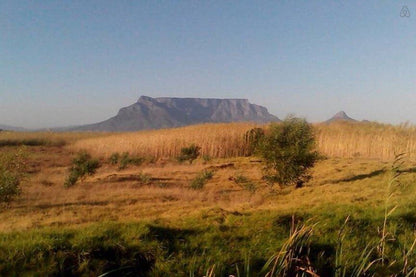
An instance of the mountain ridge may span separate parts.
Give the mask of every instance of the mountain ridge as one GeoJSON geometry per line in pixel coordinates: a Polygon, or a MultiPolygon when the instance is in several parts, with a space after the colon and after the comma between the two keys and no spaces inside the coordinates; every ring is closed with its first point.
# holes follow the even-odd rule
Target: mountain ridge
{"type": "Polygon", "coordinates": [[[8,125],[0,124],[0,130],[5,131],[23,131],[27,130],[27,129],[20,127],[12,126],[8,125]]]}
{"type": "Polygon", "coordinates": [[[236,122],[248,121],[260,123],[264,123],[274,121],[280,121],[279,118],[269,113],[265,107],[251,103],[246,99],[194,98],[164,97],[154,98],[147,96],[141,96],[134,104],[121,108],[115,116],[101,122],[69,128],[66,130],[77,131],[133,131],[153,129],[171,128],[203,123],[236,122]]]}

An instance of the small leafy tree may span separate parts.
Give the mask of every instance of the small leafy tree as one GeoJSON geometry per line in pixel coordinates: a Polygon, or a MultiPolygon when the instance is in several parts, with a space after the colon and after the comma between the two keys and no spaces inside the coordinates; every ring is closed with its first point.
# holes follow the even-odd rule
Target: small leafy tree
{"type": "Polygon", "coordinates": [[[189,161],[190,165],[196,159],[197,159],[200,154],[200,147],[195,145],[196,144],[193,144],[188,147],[185,147],[181,149],[181,153],[180,154],[177,158],[179,162],[189,161]]]}
{"type": "Polygon", "coordinates": [[[297,118],[289,115],[282,123],[272,123],[269,130],[265,135],[258,147],[259,153],[265,161],[266,165],[265,170],[266,174],[265,178],[272,183],[276,182],[282,185],[289,185],[293,184],[300,188],[304,183],[310,179],[309,169],[313,167],[315,163],[319,158],[319,154],[315,149],[315,139],[312,126],[303,119],[297,118]]]}
{"type": "Polygon", "coordinates": [[[100,165],[99,166],[99,161],[96,159],[92,159],[91,155],[84,151],[80,151],[73,160],[72,163],[72,167],[70,168],[69,175],[66,180],[64,186],[66,187],[70,187],[74,185],[78,180],[78,179],[83,178],[87,175],[93,175],[96,171],[96,170],[100,165]]]}
{"type": "Polygon", "coordinates": [[[0,202],[9,202],[19,195],[21,191],[20,186],[21,180],[25,177],[26,165],[25,161],[26,155],[24,149],[20,149],[15,152],[4,152],[0,154],[0,202]]]}

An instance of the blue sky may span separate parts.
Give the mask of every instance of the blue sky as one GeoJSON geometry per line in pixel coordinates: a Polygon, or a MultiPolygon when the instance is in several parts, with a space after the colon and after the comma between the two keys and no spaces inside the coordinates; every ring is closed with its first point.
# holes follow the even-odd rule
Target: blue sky
{"type": "Polygon", "coordinates": [[[304,117],[313,122],[325,120],[341,109],[354,118],[396,123],[407,121],[416,122],[416,1],[186,1],[31,1],[1,0],[0,5],[0,123],[33,128],[73,125],[97,122],[115,115],[119,108],[134,103],[140,95],[188,97],[248,98],[250,102],[266,106],[270,112],[282,118],[290,112],[304,117]],[[411,17],[399,17],[403,4],[409,8],[411,17]]]}

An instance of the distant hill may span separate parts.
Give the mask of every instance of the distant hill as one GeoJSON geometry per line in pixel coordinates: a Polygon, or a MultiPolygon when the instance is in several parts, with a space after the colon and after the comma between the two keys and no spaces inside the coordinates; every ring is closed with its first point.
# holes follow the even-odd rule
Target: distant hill
{"type": "Polygon", "coordinates": [[[25,129],[20,127],[16,127],[7,125],[4,125],[0,124],[0,130],[9,131],[24,131],[25,129]]]}
{"type": "Polygon", "coordinates": [[[344,111],[341,111],[337,113],[332,117],[326,121],[324,122],[326,123],[330,123],[340,121],[356,122],[358,121],[348,116],[344,111]]]}
{"type": "Polygon", "coordinates": [[[168,97],[154,98],[146,96],[141,96],[136,103],[120,109],[117,115],[107,120],[98,123],[69,128],[66,130],[79,131],[132,131],[150,129],[156,129],[176,127],[202,123],[231,122],[241,122],[246,121],[264,123],[274,121],[281,121],[277,117],[269,113],[265,107],[249,103],[248,99],[215,99],[193,98],[172,98],[168,97]]]}

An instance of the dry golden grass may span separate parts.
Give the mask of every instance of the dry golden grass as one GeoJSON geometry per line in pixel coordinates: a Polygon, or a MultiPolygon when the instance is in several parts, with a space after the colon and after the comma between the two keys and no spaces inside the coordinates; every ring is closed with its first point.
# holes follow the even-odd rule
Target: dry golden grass
{"type": "MultiPolygon", "coordinates": [[[[114,152],[128,152],[134,155],[160,157],[176,157],[179,153],[181,148],[194,143],[202,148],[200,154],[218,158],[243,156],[248,153],[248,144],[245,137],[247,131],[258,126],[248,123],[232,123],[228,124],[205,124],[172,129],[136,132],[132,133],[122,133],[76,140],[73,145],[74,150],[85,149],[95,155],[107,157],[114,152]]],[[[416,127],[405,125],[396,126],[374,123],[356,123],[340,122],[331,124],[315,124],[317,143],[318,149],[321,153],[330,157],[352,157],[375,158],[386,160],[394,160],[395,153],[406,152],[411,160],[416,160],[416,127]]]]}
{"type": "MultiPolygon", "coordinates": [[[[148,236],[153,247],[164,247],[164,242],[156,243],[158,233],[151,233],[152,227],[164,226],[159,229],[164,232],[178,229],[185,232],[198,226],[196,234],[184,248],[178,248],[177,255],[168,253],[169,264],[181,262],[188,259],[187,245],[195,245],[200,249],[217,248],[212,257],[227,256],[228,242],[232,241],[231,248],[244,249],[247,240],[260,254],[259,247],[270,250],[270,235],[279,237],[284,231],[286,215],[298,215],[302,218],[319,217],[325,220],[322,231],[318,231],[328,242],[335,241],[339,218],[343,222],[348,214],[355,220],[358,236],[361,236],[361,226],[377,221],[382,215],[392,173],[389,169],[392,163],[381,159],[390,159],[394,151],[407,150],[412,154],[415,129],[408,126],[393,126],[369,124],[351,124],[315,125],[320,150],[332,157],[320,161],[313,169],[313,178],[302,188],[270,186],[262,180],[262,164],[254,157],[244,157],[248,148],[243,134],[256,125],[244,124],[209,124],[169,130],[114,134],[84,134],[60,133],[13,134],[15,140],[29,139],[65,140],[66,146],[54,143],[24,148],[28,153],[27,177],[21,184],[22,194],[8,205],[0,204],[0,231],[3,235],[4,258],[25,256],[30,263],[34,253],[42,259],[57,256],[54,251],[56,243],[76,249],[77,244],[84,254],[90,251],[76,243],[84,241],[97,249],[95,241],[108,236],[112,241],[113,227],[128,226],[138,223],[149,231],[138,231],[137,225],[124,229],[119,236],[126,237],[135,244],[148,236]],[[163,157],[175,157],[182,147],[192,143],[202,146],[202,153],[215,158],[207,162],[200,158],[192,164],[181,164],[171,159],[161,159],[153,163],[144,163],[119,170],[117,165],[111,165],[107,158],[113,152],[129,152],[136,155],[163,157]],[[102,165],[94,176],[90,176],[67,189],[63,185],[76,150],[85,148],[95,156],[100,157],[102,165]],[[204,170],[214,171],[213,177],[199,190],[190,189],[191,181],[204,170]],[[66,239],[70,229],[78,231],[82,236],[68,245],[66,239]],[[237,181],[245,178],[256,190],[237,181]],[[212,240],[223,241],[217,246],[212,240]]],[[[389,204],[398,206],[396,220],[413,220],[416,191],[414,184],[416,176],[416,163],[408,161],[404,166],[406,172],[389,200],[389,204]]],[[[15,151],[17,146],[0,147],[0,152],[15,151]]],[[[413,230],[407,227],[406,232],[412,235],[413,230]]],[[[188,251],[193,258],[195,251],[188,251]]],[[[120,247],[127,248],[123,242],[120,247]]],[[[242,253],[234,256],[242,257],[242,253]]]]}
{"type": "MultiPolygon", "coordinates": [[[[322,205],[349,203],[360,205],[369,205],[383,200],[388,163],[381,161],[392,159],[396,152],[407,152],[410,159],[415,160],[416,130],[413,126],[396,126],[368,123],[340,123],[328,125],[320,124],[315,125],[319,150],[331,158],[320,162],[314,169],[312,181],[304,189],[298,190],[291,188],[277,189],[275,193],[270,193],[270,188],[262,180],[261,164],[250,161],[250,157],[243,157],[248,150],[244,134],[257,125],[244,123],[228,124],[208,124],[165,130],[110,134],[94,133],[0,133],[0,139],[63,139],[70,145],[63,147],[49,147],[39,146],[27,148],[31,157],[30,177],[23,184],[23,195],[0,213],[0,231],[21,230],[42,226],[87,224],[107,220],[129,221],[143,219],[176,218],[197,213],[204,209],[217,208],[242,211],[269,209],[289,212],[301,207],[311,208],[322,205]],[[175,157],[181,148],[193,143],[202,146],[202,155],[209,155],[215,159],[206,165],[199,159],[192,165],[166,161],[134,167],[119,172],[117,166],[103,165],[95,175],[69,189],[63,187],[73,152],[80,149],[87,149],[91,154],[105,158],[114,152],[129,152],[135,155],[162,157],[175,157]],[[204,169],[229,163],[234,165],[223,168],[214,168],[215,174],[202,190],[189,190],[190,180],[204,169]],[[232,177],[242,173],[259,187],[254,194],[235,183],[232,177]],[[144,184],[139,179],[140,172],[148,174],[152,177],[150,184],[144,184]]],[[[413,192],[408,197],[415,197],[413,192]]],[[[414,163],[407,167],[415,167],[414,163]]]]}
{"type": "MultiPolygon", "coordinates": [[[[61,226],[80,225],[109,220],[126,221],[171,218],[179,218],[184,215],[193,215],[206,208],[214,208],[218,206],[229,209],[236,209],[262,202],[263,194],[254,195],[240,188],[228,178],[235,174],[236,169],[232,167],[216,170],[213,179],[201,190],[193,190],[189,188],[190,181],[201,171],[214,165],[198,163],[194,165],[181,165],[175,164],[134,167],[119,171],[116,167],[105,165],[100,169],[95,176],[88,178],[69,189],[65,189],[63,185],[68,166],[56,166],[52,162],[49,166],[45,166],[23,184],[23,194],[7,208],[0,213],[0,231],[22,230],[46,226],[61,226]],[[152,176],[150,184],[145,184],[136,178],[142,173],[152,176]]],[[[53,159],[59,159],[58,155],[53,159]]]]}
{"type": "Polygon", "coordinates": [[[319,150],[326,155],[332,157],[354,157],[377,158],[385,160],[393,160],[396,154],[405,152],[410,160],[416,160],[416,127],[405,124],[397,126],[384,124],[372,123],[356,123],[340,122],[332,124],[315,124],[317,141],[319,150]]]}
{"type": "Polygon", "coordinates": [[[69,144],[81,139],[106,136],[109,133],[87,132],[49,132],[45,131],[41,132],[24,132],[4,131],[0,131],[0,145],[7,145],[7,142],[34,142],[34,145],[41,145],[43,143],[46,145],[58,145],[69,144]],[[40,142],[39,144],[36,142],[40,142]]]}
{"type": "MultiPolygon", "coordinates": [[[[65,148],[55,147],[33,147],[28,150],[33,163],[37,165],[38,170],[34,171],[22,184],[23,194],[7,208],[3,207],[0,213],[0,232],[6,232],[16,230],[24,230],[46,226],[83,226],[93,223],[111,220],[125,222],[141,220],[173,220],[188,216],[198,216],[204,211],[211,209],[221,209],[229,211],[248,212],[263,210],[274,210],[284,213],[288,213],[301,209],[311,209],[329,205],[352,204],[365,207],[382,202],[385,196],[385,184],[388,178],[387,171],[389,164],[377,160],[359,159],[330,159],[320,162],[313,170],[314,179],[299,191],[291,187],[281,188],[275,186],[274,191],[262,180],[262,165],[249,157],[238,157],[214,160],[204,165],[203,160],[198,160],[192,165],[173,162],[150,164],[130,167],[120,171],[117,167],[105,163],[94,176],[87,178],[69,189],[65,189],[63,185],[71,160],[71,155],[65,148]],[[193,190],[189,188],[191,180],[202,170],[213,170],[214,174],[202,190],[193,190]],[[257,189],[255,193],[245,189],[234,182],[233,177],[243,175],[247,177],[256,185],[257,189]],[[140,174],[148,174],[151,178],[149,183],[145,183],[140,180],[140,174]]],[[[414,198],[414,192],[407,195],[414,198]]],[[[413,163],[407,167],[415,167],[413,163]]]]}
{"type": "Polygon", "coordinates": [[[136,133],[119,133],[104,137],[79,140],[73,144],[75,150],[85,149],[93,154],[107,157],[116,152],[129,152],[130,154],[142,156],[152,156],[157,158],[166,157],[176,157],[180,152],[181,148],[194,144],[201,146],[201,155],[207,155],[217,158],[243,156],[247,154],[248,150],[248,146],[247,142],[244,138],[245,133],[258,125],[250,123],[229,123],[227,124],[206,124],[189,126],[180,128],[159,130],[135,132],[136,133]]]}

